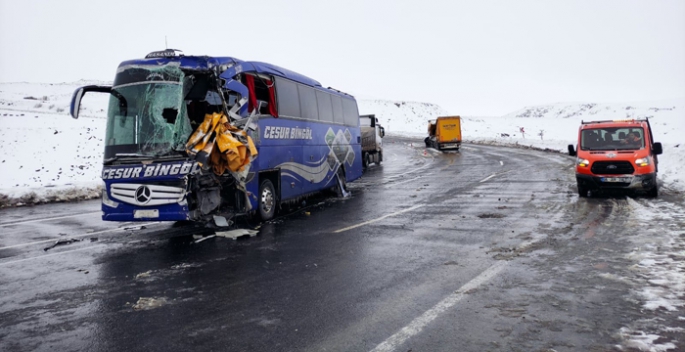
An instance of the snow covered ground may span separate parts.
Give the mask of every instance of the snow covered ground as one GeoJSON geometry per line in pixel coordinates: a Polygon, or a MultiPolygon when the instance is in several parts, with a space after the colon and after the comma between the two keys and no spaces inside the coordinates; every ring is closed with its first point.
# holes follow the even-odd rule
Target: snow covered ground
{"type": "MultiPolygon", "coordinates": [[[[94,197],[98,195],[101,182],[99,178],[102,158],[105,119],[108,97],[102,94],[89,94],[84,97],[80,118],[74,121],[68,114],[71,95],[77,86],[105,83],[92,81],[79,81],[71,83],[52,84],[42,83],[0,83],[0,141],[3,146],[0,152],[0,206],[94,197]]],[[[499,117],[463,117],[463,136],[466,141],[491,144],[528,146],[564,151],[569,143],[574,145],[580,120],[589,120],[650,117],[655,138],[664,144],[664,153],[660,158],[660,178],[668,189],[685,192],[685,144],[681,145],[685,128],[685,99],[676,101],[636,104],[558,104],[530,107],[499,117]],[[526,131],[525,136],[520,133],[520,126],[526,131]]],[[[374,113],[379,118],[389,134],[426,137],[427,120],[444,115],[457,115],[460,111],[447,111],[436,105],[428,103],[359,99],[360,114],[374,113]]]]}

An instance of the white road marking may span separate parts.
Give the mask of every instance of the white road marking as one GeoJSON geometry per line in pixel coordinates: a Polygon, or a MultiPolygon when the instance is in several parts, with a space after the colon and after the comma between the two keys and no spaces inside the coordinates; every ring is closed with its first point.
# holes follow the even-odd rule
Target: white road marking
{"type": "Polygon", "coordinates": [[[12,222],[0,223],[0,227],[4,227],[8,226],[19,225],[23,224],[30,223],[45,221],[61,219],[75,217],[77,217],[89,214],[99,213],[102,211],[96,211],[92,212],[89,212],[70,215],[53,217],[47,218],[35,219],[27,220],[12,222]]]}
{"type": "Polygon", "coordinates": [[[387,178],[393,178],[401,176],[406,174],[415,172],[423,169],[432,165],[429,163],[427,163],[422,166],[418,168],[402,173],[401,174],[393,175],[386,177],[387,178]]]}
{"type": "MultiPolygon", "coordinates": [[[[48,243],[54,242],[60,239],[65,238],[63,239],[77,238],[95,235],[123,230],[129,229],[130,227],[124,228],[117,228],[99,231],[83,234],[71,236],[65,236],[61,238],[55,238],[51,239],[19,244],[2,247],[0,247],[0,250],[14,248],[29,246],[37,244],[48,243]]],[[[157,224],[161,223],[144,223],[146,224],[136,225],[137,226],[148,226],[157,224]]]]}
{"type": "Polygon", "coordinates": [[[400,182],[387,184],[386,187],[391,187],[402,184],[417,180],[418,179],[422,177],[423,176],[419,176],[414,178],[400,182]]]}
{"type": "Polygon", "coordinates": [[[493,175],[489,176],[486,178],[478,182],[481,183],[482,183],[496,176],[496,174],[491,174],[493,175]]]}
{"type": "Polygon", "coordinates": [[[446,311],[454,306],[466,296],[466,292],[476,288],[496,276],[506,265],[506,261],[500,261],[484,271],[453,293],[449,295],[437,304],[390,337],[380,344],[375,347],[371,352],[385,352],[394,351],[410,338],[420,333],[426,326],[437,318],[446,311]]]}
{"type": "Polygon", "coordinates": [[[378,218],[361,223],[351,226],[334,231],[333,233],[338,233],[350,230],[359,227],[372,223],[382,220],[386,218],[394,216],[410,211],[420,208],[425,206],[425,204],[420,204],[400,211],[382,216],[378,218]]]}
{"type": "Polygon", "coordinates": [[[59,252],[50,254],[33,257],[26,258],[8,262],[0,263],[0,266],[3,266],[17,263],[35,259],[41,259],[54,256],[73,252],[87,250],[97,248],[104,247],[107,245],[102,245],[90,246],[82,248],[74,249],[72,250],[59,252]]]}

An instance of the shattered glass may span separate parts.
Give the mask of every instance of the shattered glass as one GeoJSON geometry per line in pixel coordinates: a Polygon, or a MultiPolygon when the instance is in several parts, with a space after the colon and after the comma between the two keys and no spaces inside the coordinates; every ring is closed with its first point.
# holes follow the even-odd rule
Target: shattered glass
{"type": "Polygon", "coordinates": [[[166,65],[151,67],[132,67],[117,74],[123,75],[126,83],[114,86],[113,90],[119,93],[121,97],[113,95],[110,98],[105,146],[105,159],[121,154],[154,155],[158,156],[185,150],[185,144],[192,131],[184,100],[184,82],[188,83],[182,70],[178,66],[166,65]],[[121,108],[120,99],[125,99],[126,109],[121,108]]]}

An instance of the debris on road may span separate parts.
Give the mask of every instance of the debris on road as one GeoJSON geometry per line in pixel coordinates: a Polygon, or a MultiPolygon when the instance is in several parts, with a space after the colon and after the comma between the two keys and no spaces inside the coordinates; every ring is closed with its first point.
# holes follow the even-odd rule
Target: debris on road
{"type": "Polygon", "coordinates": [[[142,279],[146,279],[151,277],[152,271],[150,270],[145,272],[137,274],[135,277],[136,280],[142,279]]]}
{"type": "Polygon", "coordinates": [[[210,235],[206,236],[200,235],[193,235],[193,238],[196,240],[192,242],[195,244],[200,243],[208,239],[216,237],[216,235],[210,235]]]}
{"type": "Polygon", "coordinates": [[[55,247],[62,245],[67,245],[72,243],[82,241],[79,239],[61,239],[59,240],[58,240],[51,245],[47,247],[44,248],[44,251],[47,251],[55,247]]]}
{"type": "Polygon", "coordinates": [[[216,232],[216,236],[219,237],[230,238],[235,240],[239,237],[246,236],[246,235],[252,237],[256,236],[259,232],[255,230],[243,229],[236,229],[236,230],[216,232]]]}
{"type": "Polygon", "coordinates": [[[219,227],[226,227],[230,226],[231,223],[232,225],[232,221],[228,221],[225,217],[216,215],[213,215],[214,224],[219,227]]]}
{"type": "Polygon", "coordinates": [[[503,218],[507,215],[495,213],[485,213],[483,214],[479,214],[478,217],[482,219],[487,218],[503,218]]]}
{"type": "Polygon", "coordinates": [[[148,310],[158,308],[168,303],[166,297],[140,297],[136,304],[132,305],[134,310],[148,310]]]}

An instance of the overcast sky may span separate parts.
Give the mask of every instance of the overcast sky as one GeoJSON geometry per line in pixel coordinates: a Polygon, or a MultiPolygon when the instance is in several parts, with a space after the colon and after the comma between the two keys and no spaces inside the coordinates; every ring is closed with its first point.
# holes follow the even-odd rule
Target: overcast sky
{"type": "Polygon", "coordinates": [[[226,56],[272,63],[307,75],[322,83],[361,97],[437,103],[452,113],[466,115],[501,115],[528,105],[576,101],[601,102],[631,102],[685,97],[685,0],[554,1],[550,0],[394,1],[351,0],[273,1],[148,1],[0,0],[0,82],[68,82],[84,79],[112,80],[117,64],[124,60],[143,57],[150,51],[164,49],[166,35],[169,47],[181,49],[187,54],[226,56]]]}

